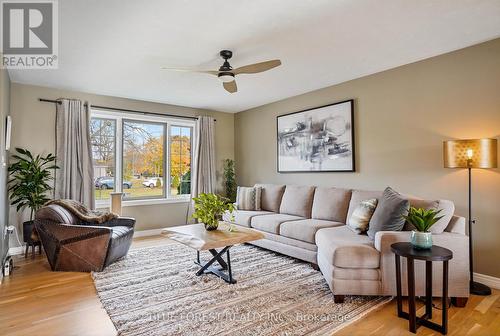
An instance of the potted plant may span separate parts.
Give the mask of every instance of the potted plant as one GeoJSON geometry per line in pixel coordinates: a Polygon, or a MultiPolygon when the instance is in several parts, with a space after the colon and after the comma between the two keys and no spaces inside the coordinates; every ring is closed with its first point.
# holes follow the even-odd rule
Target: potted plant
{"type": "Polygon", "coordinates": [[[31,237],[26,237],[26,233],[32,234],[33,226],[33,221],[34,213],[44,205],[49,199],[46,194],[53,189],[48,183],[53,179],[51,170],[59,168],[54,164],[56,157],[52,154],[48,154],[44,156],[39,155],[33,156],[31,152],[25,149],[20,148],[16,148],[16,153],[12,157],[15,161],[9,166],[8,171],[11,178],[8,182],[9,186],[10,198],[11,205],[15,205],[17,211],[23,210],[28,207],[30,210],[30,220],[23,223],[23,232],[26,232],[24,239],[26,242],[30,242],[31,237]]]}
{"type": "Polygon", "coordinates": [[[235,175],[234,160],[230,159],[225,159],[223,163],[224,163],[224,173],[223,171],[224,183],[225,195],[231,202],[235,202],[236,200],[237,187],[235,179],[235,175]]]}
{"type": "Polygon", "coordinates": [[[197,219],[204,224],[206,230],[217,230],[219,222],[224,212],[228,211],[232,214],[235,209],[234,204],[230,202],[227,198],[211,193],[203,193],[196,197],[193,198],[194,204],[194,209],[193,218],[197,219]]]}
{"type": "Polygon", "coordinates": [[[414,248],[419,249],[430,249],[432,246],[432,234],[429,230],[431,226],[435,224],[435,223],[444,216],[437,216],[441,211],[441,210],[410,207],[406,216],[403,216],[407,222],[413,225],[414,229],[411,233],[411,243],[414,248]]]}

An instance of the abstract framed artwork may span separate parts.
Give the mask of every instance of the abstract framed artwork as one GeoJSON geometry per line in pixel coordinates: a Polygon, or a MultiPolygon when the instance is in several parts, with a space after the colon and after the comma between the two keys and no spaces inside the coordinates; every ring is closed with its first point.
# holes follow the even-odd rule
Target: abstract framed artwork
{"type": "Polygon", "coordinates": [[[303,172],[355,172],[354,119],[354,112],[353,99],[315,108],[283,115],[277,117],[277,169],[280,173],[303,172]]]}

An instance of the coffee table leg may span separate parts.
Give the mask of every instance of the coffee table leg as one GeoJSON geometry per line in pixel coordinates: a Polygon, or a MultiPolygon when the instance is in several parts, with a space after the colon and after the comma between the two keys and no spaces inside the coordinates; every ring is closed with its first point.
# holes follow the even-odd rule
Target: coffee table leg
{"type": "Polygon", "coordinates": [[[237,283],[235,282],[237,281],[233,278],[232,273],[230,261],[230,256],[229,249],[233,246],[227,246],[218,252],[214,249],[209,251],[213,254],[213,258],[205,264],[201,264],[199,256],[199,251],[197,251],[197,264],[201,266],[201,267],[196,273],[197,276],[201,276],[202,274],[206,274],[211,273],[219,277],[225,281],[231,284],[237,283]],[[217,267],[212,266],[212,264],[217,261],[222,267],[222,269],[217,267]],[[222,258],[223,254],[227,254],[227,264],[222,258]],[[227,274],[222,271],[227,269],[227,274]]]}
{"type": "Polygon", "coordinates": [[[412,258],[407,258],[408,293],[409,318],[409,328],[410,332],[416,333],[416,316],[415,297],[414,274],[414,262],[412,258]]]}
{"type": "Polygon", "coordinates": [[[219,252],[209,261],[200,268],[200,270],[195,274],[199,276],[203,274],[205,270],[207,270],[214,262],[220,258],[220,256],[224,254],[229,248],[229,246],[228,246],[224,248],[219,252]]]}
{"type": "Polygon", "coordinates": [[[234,283],[234,281],[232,275],[231,265],[230,258],[230,251],[231,250],[227,249],[227,267],[229,279],[229,283],[234,283]]]}
{"type": "MultiPolygon", "coordinates": [[[[221,256],[217,256],[218,252],[214,249],[210,249],[209,251],[212,255],[213,257],[217,259],[217,261],[220,265],[222,268],[222,269],[226,270],[227,269],[227,265],[226,263],[221,256]]],[[[229,251],[229,250],[230,249],[226,250],[229,251]]]]}

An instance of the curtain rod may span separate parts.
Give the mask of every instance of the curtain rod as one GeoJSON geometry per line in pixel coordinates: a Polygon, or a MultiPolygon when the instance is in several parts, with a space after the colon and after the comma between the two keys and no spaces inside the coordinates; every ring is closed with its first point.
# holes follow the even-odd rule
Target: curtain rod
{"type": "MultiPolygon", "coordinates": [[[[100,109],[105,109],[115,111],[134,113],[146,115],[152,115],[166,117],[172,117],[186,119],[196,120],[199,118],[197,117],[184,116],[180,115],[166,114],[154,112],[144,111],[133,110],[121,108],[107,107],[105,106],[91,105],[92,107],[100,109]]],[[[63,102],[60,102],[62,101],[39,98],[39,101],[44,102],[60,104],[63,102]]],[[[214,121],[216,121],[215,118],[214,121]]]]}

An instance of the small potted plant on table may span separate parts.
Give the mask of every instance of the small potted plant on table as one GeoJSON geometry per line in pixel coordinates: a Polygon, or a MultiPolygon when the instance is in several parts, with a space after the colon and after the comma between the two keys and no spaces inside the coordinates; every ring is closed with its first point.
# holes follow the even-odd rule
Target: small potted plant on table
{"type": "Polygon", "coordinates": [[[224,197],[211,193],[203,193],[196,197],[193,198],[194,204],[194,209],[193,218],[197,219],[204,224],[206,230],[215,230],[218,228],[219,220],[221,220],[223,214],[228,211],[232,214],[235,209],[234,204],[224,197]]]}
{"type": "Polygon", "coordinates": [[[407,222],[413,225],[414,229],[411,233],[411,243],[414,248],[419,249],[430,249],[432,246],[432,234],[429,230],[431,226],[444,216],[437,217],[441,210],[410,207],[406,216],[404,216],[407,222]]]}

